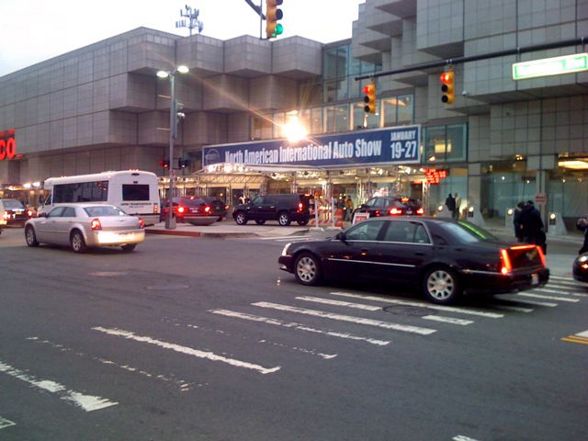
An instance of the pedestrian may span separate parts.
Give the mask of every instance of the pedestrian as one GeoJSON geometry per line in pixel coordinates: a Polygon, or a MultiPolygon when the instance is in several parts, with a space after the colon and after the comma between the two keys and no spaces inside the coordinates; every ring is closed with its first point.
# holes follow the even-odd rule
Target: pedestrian
{"type": "Polygon", "coordinates": [[[445,201],[445,204],[448,209],[451,213],[451,217],[454,218],[455,216],[456,207],[456,203],[455,199],[450,192],[449,194],[445,201]]]}
{"type": "Polygon", "coordinates": [[[518,242],[524,242],[524,235],[523,226],[520,220],[521,216],[525,203],[521,201],[519,202],[514,210],[513,221],[514,230],[514,234],[518,242]]]}
{"type": "Polygon", "coordinates": [[[577,221],[576,225],[579,230],[584,232],[584,239],[583,246],[579,249],[579,254],[588,253],[588,214],[587,216],[581,217],[577,221]]]}
{"type": "Polygon", "coordinates": [[[535,207],[533,201],[528,200],[521,212],[520,219],[519,217],[522,226],[524,242],[541,246],[544,253],[546,253],[547,244],[546,243],[546,236],[543,223],[540,212],[535,207]]]}
{"type": "Polygon", "coordinates": [[[454,213],[454,218],[457,220],[459,220],[460,216],[461,204],[461,199],[458,194],[457,191],[455,194],[454,192],[455,209],[453,215],[454,213]]]}
{"type": "Polygon", "coordinates": [[[352,214],[354,206],[352,200],[349,196],[345,201],[345,220],[347,221],[351,221],[352,219],[352,214]]]}

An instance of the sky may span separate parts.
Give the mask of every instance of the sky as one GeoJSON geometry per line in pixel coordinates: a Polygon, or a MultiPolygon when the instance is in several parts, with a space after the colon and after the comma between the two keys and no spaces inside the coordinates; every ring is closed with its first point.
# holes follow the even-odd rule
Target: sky
{"type": "MultiPolygon", "coordinates": [[[[180,12],[187,5],[200,11],[199,18],[204,24],[203,35],[221,39],[227,39],[247,34],[259,37],[259,16],[242,0],[100,0],[91,2],[82,0],[0,0],[0,19],[2,30],[0,41],[0,76],[4,75],[45,60],[131,30],[141,26],[185,36],[189,35],[188,28],[176,29],[175,22],[181,19],[180,12]]],[[[284,32],[279,38],[298,35],[325,43],[351,38],[352,33],[352,22],[358,18],[358,5],[365,0],[284,0],[282,7],[284,32]]],[[[259,5],[261,0],[253,0],[254,4],[259,5]]]]}

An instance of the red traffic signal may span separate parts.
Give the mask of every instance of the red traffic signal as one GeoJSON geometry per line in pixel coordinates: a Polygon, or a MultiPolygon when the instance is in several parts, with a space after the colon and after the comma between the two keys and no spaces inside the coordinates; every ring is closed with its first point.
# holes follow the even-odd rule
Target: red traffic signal
{"type": "Polygon", "coordinates": [[[449,70],[444,72],[440,74],[441,90],[442,94],[441,101],[446,104],[450,104],[454,102],[455,97],[454,90],[454,70],[449,70]]]}
{"type": "Polygon", "coordinates": [[[365,107],[364,105],[364,110],[366,113],[375,114],[376,112],[376,94],[377,92],[375,83],[371,82],[363,87],[364,99],[365,107]]]}

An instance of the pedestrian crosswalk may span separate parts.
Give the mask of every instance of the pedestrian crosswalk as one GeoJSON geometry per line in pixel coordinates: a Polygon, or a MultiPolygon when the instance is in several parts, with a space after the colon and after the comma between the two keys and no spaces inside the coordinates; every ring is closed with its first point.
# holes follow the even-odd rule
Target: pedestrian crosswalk
{"type": "MultiPolygon", "coordinates": [[[[546,286],[521,293],[500,295],[489,299],[452,306],[432,304],[418,298],[361,291],[303,287],[293,284],[291,292],[269,293],[254,301],[229,307],[212,307],[194,315],[194,319],[168,319],[160,321],[166,329],[159,335],[124,326],[98,325],[87,328],[108,347],[118,340],[137,346],[134,351],[156,351],[163,357],[174,354],[199,367],[198,372],[205,370],[204,366],[222,366],[262,377],[288,374],[289,357],[314,357],[319,363],[337,363],[345,356],[347,345],[363,345],[371,350],[384,351],[402,339],[433,338],[452,332],[460,333],[477,326],[490,326],[498,321],[524,316],[529,318],[533,313],[554,311],[557,307],[573,307],[587,301],[588,287],[563,276],[554,276],[546,286]],[[179,327],[199,334],[192,344],[180,343],[183,334],[178,333],[176,342],[174,329],[179,327]],[[238,351],[227,350],[227,346],[237,345],[238,351]],[[254,343],[258,349],[246,348],[254,343]],[[224,331],[225,327],[239,331],[224,331]]],[[[98,411],[123,404],[124,397],[106,397],[76,391],[54,378],[41,378],[34,373],[7,360],[0,360],[0,376],[5,375],[24,383],[31,389],[47,393],[86,412],[98,411]]],[[[196,381],[190,378],[179,379],[169,372],[152,373],[149,366],[130,366],[115,358],[88,354],[39,337],[28,337],[23,344],[42,344],[57,351],[64,357],[85,357],[86,361],[99,363],[104,368],[155,381],[183,393],[191,392],[196,381]]],[[[585,344],[587,337],[577,334],[561,340],[585,344]]],[[[0,425],[13,423],[0,417],[0,425]]]]}

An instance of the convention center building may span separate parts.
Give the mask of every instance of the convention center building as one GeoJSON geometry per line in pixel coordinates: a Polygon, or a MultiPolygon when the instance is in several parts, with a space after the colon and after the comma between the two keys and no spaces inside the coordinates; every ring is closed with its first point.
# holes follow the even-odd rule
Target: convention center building
{"type": "Polygon", "coordinates": [[[458,194],[464,216],[471,210],[486,218],[504,218],[519,201],[533,200],[546,218],[553,212],[568,222],[588,212],[588,56],[584,41],[588,35],[588,2],[564,0],[536,2],[526,0],[368,0],[360,6],[350,39],[324,44],[299,36],[268,40],[246,35],[224,41],[199,34],[186,37],[145,28],[135,29],[0,77],[0,197],[15,196],[35,205],[45,178],[115,170],[138,169],[155,172],[160,178],[161,195],[166,197],[171,166],[175,175],[174,188],[178,195],[207,195],[221,197],[231,206],[244,195],[271,192],[304,192],[330,199],[351,198],[356,205],[377,194],[419,198],[429,215],[436,212],[449,193],[458,194]],[[170,161],[170,111],[172,95],[178,101],[173,156],[170,161]],[[375,112],[365,112],[364,86],[375,84],[375,112]],[[160,70],[172,74],[166,78],[157,77],[160,70]],[[176,68],[186,65],[190,70],[184,74],[176,68]],[[452,84],[442,87],[449,72],[452,84]]]}

